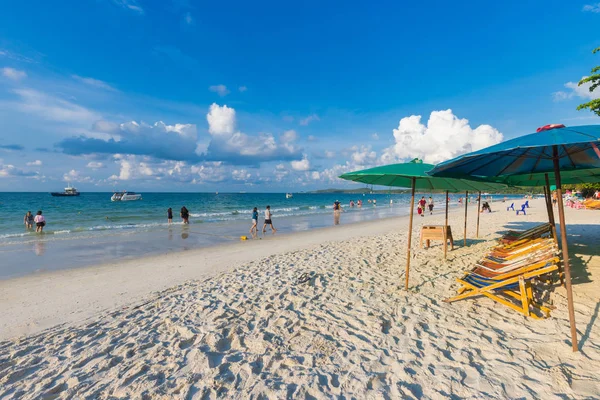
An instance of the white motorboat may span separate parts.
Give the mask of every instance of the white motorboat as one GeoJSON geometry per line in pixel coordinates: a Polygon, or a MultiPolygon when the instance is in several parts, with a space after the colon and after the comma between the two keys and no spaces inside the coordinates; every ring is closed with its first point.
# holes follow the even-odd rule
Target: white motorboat
{"type": "Polygon", "coordinates": [[[124,192],[116,192],[112,195],[111,200],[112,201],[129,201],[140,200],[142,199],[142,195],[134,192],[122,191],[124,192]]]}
{"type": "Polygon", "coordinates": [[[286,199],[288,199],[293,198],[293,194],[291,193],[286,193],[286,199]]]}

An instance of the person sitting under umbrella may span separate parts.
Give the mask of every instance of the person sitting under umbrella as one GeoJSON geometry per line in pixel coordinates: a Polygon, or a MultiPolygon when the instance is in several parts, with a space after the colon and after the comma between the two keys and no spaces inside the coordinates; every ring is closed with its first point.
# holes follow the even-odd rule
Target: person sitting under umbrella
{"type": "Polygon", "coordinates": [[[486,201],[484,201],[482,205],[481,210],[480,212],[482,213],[487,210],[487,211],[491,213],[492,211],[490,206],[488,202],[486,201]]]}

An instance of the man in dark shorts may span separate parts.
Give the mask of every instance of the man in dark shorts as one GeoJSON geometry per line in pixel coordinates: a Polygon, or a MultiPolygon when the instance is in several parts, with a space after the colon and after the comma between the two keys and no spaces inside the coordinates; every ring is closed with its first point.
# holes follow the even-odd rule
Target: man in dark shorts
{"type": "Polygon", "coordinates": [[[267,206],[265,212],[265,219],[262,232],[265,233],[267,225],[269,225],[270,226],[273,233],[277,232],[272,223],[272,215],[270,210],[270,206],[267,206]]]}

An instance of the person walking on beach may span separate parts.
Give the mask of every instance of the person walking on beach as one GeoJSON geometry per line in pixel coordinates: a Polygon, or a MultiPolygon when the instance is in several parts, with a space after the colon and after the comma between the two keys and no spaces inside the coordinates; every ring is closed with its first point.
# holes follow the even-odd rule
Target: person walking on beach
{"type": "Polygon", "coordinates": [[[434,202],[432,197],[430,196],[429,198],[428,205],[430,213],[431,216],[433,211],[434,206],[434,202]]]}
{"type": "Polygon", "coordinates": [[[258,214],[258,212],[257,207],[254,207],[252,214],[252,225],[250,229],[250,233],[254,236],[257,232],[258,214]]]}
{"type": "Polygon", "coordinates": [[[24,217],[24,223],[27,229],[32,229],[34,221],[34,217],[31,211],[28,211],[24,217]]]}
{"type": "Polygon", "coordinates": [[[189,224],[189,211],[184,205],[181,209],[180,213],[181,219],[182,217],[183,224],[189,224]]]}
{"type": "Polygon", "coordinates": [[[422,211],[418,213],[423,217],[424,217],[424,214],[426,207],[427,202],[426,201],[424,195],[419,202],[419,207],[421,210],[422,211]]]}
{"type": "Polygon", "coordinates": [[[264,233],[266,232],[266,228],[268,224],[271,228],[273,234],[274,232],[275,234],[276,230],[273,225],[272,220],[272,215],[269,204],[266,208],[265,213],[265,219],[262,231],[264,233]]]}
{"type": "Polygon", "coordinates": [[[169,225],[172,224],[173,215],[172,208],[168,208],[167,212],[168,222],[169,225]]]}
{"type": "Polygon", "coordinates": [[[39,211],[38,211],[36,217],[35,215],[34,221],[36,224],[36,232],[43,232],[43,229],[46,224],[46,222],[41,210],[39,211]]]}

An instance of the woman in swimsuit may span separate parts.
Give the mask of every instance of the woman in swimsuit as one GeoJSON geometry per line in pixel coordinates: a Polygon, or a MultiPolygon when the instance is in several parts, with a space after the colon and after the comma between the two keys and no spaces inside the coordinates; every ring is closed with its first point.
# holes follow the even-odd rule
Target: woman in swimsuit
{"type": "Polygon", "coordinates": [[[30,210],[28,211],[26,215],[24,217],[24,224],[25,224],[27,229],[32,229],[34,221],[34,217],[30,210]]]}

